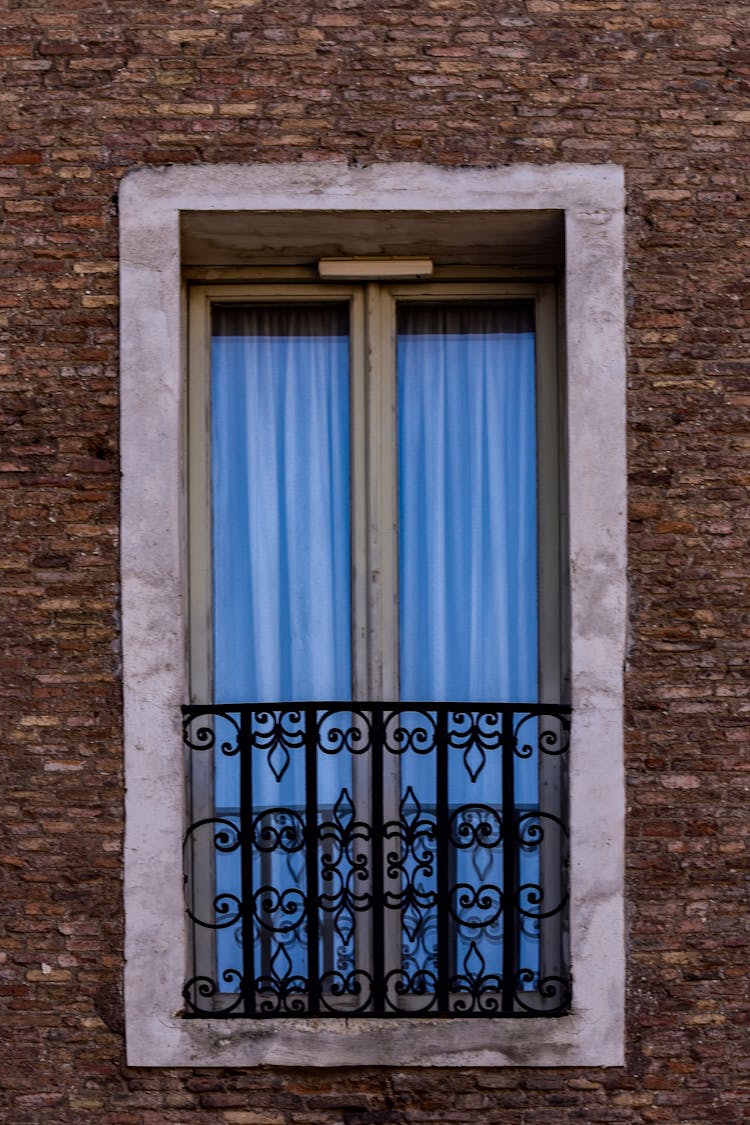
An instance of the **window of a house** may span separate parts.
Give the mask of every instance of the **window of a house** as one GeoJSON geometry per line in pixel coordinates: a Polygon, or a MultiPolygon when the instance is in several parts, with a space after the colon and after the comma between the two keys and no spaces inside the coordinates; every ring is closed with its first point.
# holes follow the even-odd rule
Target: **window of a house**
{"type": "Polygon", "coordinates": [[[191,705],[184,710],[192,808],[186,851],[193,956],[184,996],[189,1016],[558,1016],[568,1008],[566,766],[570,730],[564,675],[560,404],[554,286],[456,282],[368,283],[194,286],[190,299],[189,449],[191,705]]]}
{"type": "Polygon", "coordinates": [[[622,169],[606,165],[525,165],[480,169],[304,162],[135,169],[121,190],[122,604],[125,792],[125,1004],[128,1063],[135,1066],[611,1066],[623,1062],[624,1009],[622,672],[625,630],[625,488],[624,183],[622,169]],[[434,274],[364,275],[360,265],[322,277],[319,259],[409,258],[433,259],[434,274]]]}

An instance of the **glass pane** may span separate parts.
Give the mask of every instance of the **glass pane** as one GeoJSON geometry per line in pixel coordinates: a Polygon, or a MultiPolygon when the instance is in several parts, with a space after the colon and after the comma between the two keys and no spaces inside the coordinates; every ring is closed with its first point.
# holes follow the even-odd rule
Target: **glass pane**
{"type": "MultiPolygon", "coordinates": [[[[294,702],[351,698],[348,305],[331,303],[215,305],[212,316],[211,365],[211,462],[214,702],[294,702]]],[[[250,768],[253,797],[253,903],[243,905],[252,912],[256,975],[269,977],[272,966],[286,966],[288,979],[303,982],[307,972],[304,912],[306,877],[302,840],[305,829],[305,741],[290,712],[254,713],[249,767],[241,755],[217,758],[214,778],[216,814],[233,820],[239,814],[240,770],[250,768]]],[[[230,985],[242,963],[242,933],[237,925],[217,932],[218,977],[230,985]]],[[[242,878],[239,851],[216,856],[216,892],[240,898],[242,878]]],[[[330,764],[320,796],[321,816],[351,784],[350,765],[342,758],[330,764]]]]}

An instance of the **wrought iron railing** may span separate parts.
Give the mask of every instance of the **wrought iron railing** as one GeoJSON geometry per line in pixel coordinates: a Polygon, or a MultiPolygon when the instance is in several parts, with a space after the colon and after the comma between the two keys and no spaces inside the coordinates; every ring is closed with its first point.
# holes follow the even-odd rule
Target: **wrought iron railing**
{"type": "Polygon", "coordinates": [[[189,759],[192,817],[186,836],[187,906],[193,934],[193,961],[184,991],[186,1017],[410,1016],[556,1016],[568,1011],[566,761],[570,728],[569,708],[552,704],[315,703],[183,707],[184,739],[189,759]]]}

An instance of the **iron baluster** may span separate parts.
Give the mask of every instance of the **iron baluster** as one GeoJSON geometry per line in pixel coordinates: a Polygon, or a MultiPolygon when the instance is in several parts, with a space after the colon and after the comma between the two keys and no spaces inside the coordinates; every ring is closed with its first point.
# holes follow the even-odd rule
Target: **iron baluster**
{"type": "Polygon", "coordinates": [[[371,813],[373,829],[372,868],[372,968],[373,984],[372,989],[373,1011],[381,1015],[385,1010],[385,923],[384,854],[386,842],[382,829],[384,822],[383,767],[384,722],[383,709],[377,705],[372,705],[371,714],[372,729],[371,758],[371,813]]]}
{"type": "Polygon", "coordinates": [[[254,986],[255,974],[255,960],[252,833],[253,835],[253,751],[251,735],[252,711],[244,706],[240,710],[240,728],[238,736],[238,743],[240,758],[240,838],[241,890],[242,981],[243,1009],[248,1016],[255,1013],[256,991],[254,986]]]}
{"type": "Polygon", "coordinates": [[[436,845],[437,889],[436,903],[437,917],[437,1007],[440,1011],[449,1007],[449,984],[451,969],[451,947],[452,933],[457,927],[451,926],[450,913],[451,900],[450,887],[450,837],[446,829],[450,821],[449,790],[448,741],[447,733],[448,715],[446,710],[441,708],[437,714],[435,747],[437,772],[436,783],[436,845]]]}
{"type": "Polygon", "coordinates": [[[514,1006],[515,984],[518,939],[516,914],[518,902],[518,853],[516,823],[514,761],[514,736],[513,711],[504,707],[503,714],[502,748],[502,806],[503,836],[503,943],[502,1006],[504,1014],[512,1012],[514,1006]]]}
{"type": "Polygon", "coordinates": [[[305,737],[306,759],[305,765],[306,809],[305,837],[306,883],[308,1005],[311,1014],[317,1014],[319,1010],[320,991],[319,984],[319,916],[318,877],[318,809],[317,774],[317,751],[318,741],[316,708],[309,706],[305,708],[305,737]]]}

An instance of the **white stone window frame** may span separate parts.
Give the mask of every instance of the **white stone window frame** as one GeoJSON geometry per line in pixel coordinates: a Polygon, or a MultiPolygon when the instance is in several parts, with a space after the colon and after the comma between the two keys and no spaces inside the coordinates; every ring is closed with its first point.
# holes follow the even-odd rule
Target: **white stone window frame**
{"type": "Polygon", "coordinates": [[[125,996],[128,1063],[140,1066],[364,1065],[423,1066],[619,1066],[624,1062],[624,799],[622,697],[626,604],[625,511],[624,182],[622,168],[610,165],[518,165],[496,169],[442,169],[413,163],[357,167],[310,163],[289,165],[210,165],[137,170],[126,177],[120,190],[122,549],[123,663],[126,791],[125,890],[126,943],[125,996]],[[189,938],[182,894],[185,795],[179,706],[187,699],[185,446],[184,441],[185,346],[180,224],[184,214],[283,215],[305,213],[466,213],[494,215],[561,211],[565,230],[564,292],[572,726],[570,772],[572,1011],[557,1019],[286,1020],[190,1020],[182,1017],[181,996],[189,938]]]}

